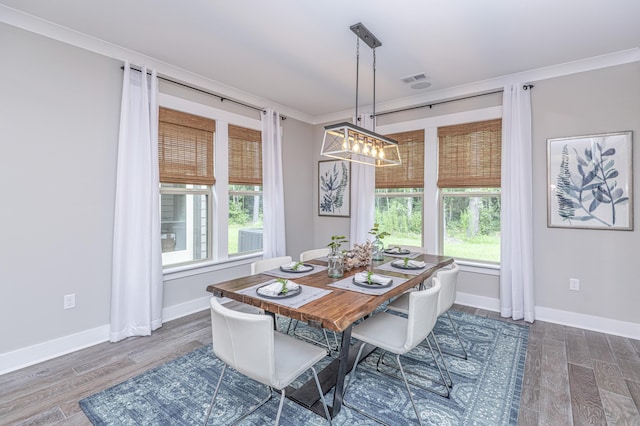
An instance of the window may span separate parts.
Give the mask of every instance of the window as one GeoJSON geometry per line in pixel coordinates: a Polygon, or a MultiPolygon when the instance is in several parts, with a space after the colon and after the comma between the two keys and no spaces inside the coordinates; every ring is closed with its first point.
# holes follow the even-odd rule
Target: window
{"type": "Polygon", "coordinates": [[[228,130],[229,138],[229,188],[228,251],[229,255],[260,251],[262,251],[262,155],[261,132],[255,130],[229,124],[228,130]]]}
{"type": "Polygon", "coordinates": [[[159,119],[158,149],[160,177],[161,231],[163,266],[192,262],[209,258],[211,250],[210,237],[210,196],[212,186],[215,182],[213,166],[213,141],[216,123],[212,120],[189,114],[160,107],[159,119]]]}
{"type": "Polygon", "coordinates": [[[424,187],[424,130],[419,130],[386,135],[398,142],[402,165],[376,168],[375,222],[380,224],[381,229],[392,234],[384,240],[386,246],[395,244],[404,245],[423,246],[422,230],[423,226],[423,216],[422,212],[424,187]]]}
{"type": "Polygon", "coordinates": [[[440,190],[441,222],[439,239],[442,254],[460,259],[500,263],[500,173],[501,151],[501,119],[449,126],[438,128],[438,186],[440,190]]]}

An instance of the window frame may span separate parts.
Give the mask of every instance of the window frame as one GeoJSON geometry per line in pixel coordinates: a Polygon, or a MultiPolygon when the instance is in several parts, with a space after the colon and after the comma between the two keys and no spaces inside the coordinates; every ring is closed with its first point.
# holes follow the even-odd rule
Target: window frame
{"type": "Polygon", "coordinates": [[[221,270],[234,266],[247,264],[262,256],[262,251],[236,255],[229,257],[228,252],[228,201],[229,197],[228,182],[228,125],[231,124],[261,131],[262,127],[261,120],[223,110],[207,105],[164,93],[158,93],[158,100],[159,106],[216,120],[216,127],[214,135],[214,166],[216,182],[211,187],[209,194],[209,258],[182,264],[163,266],[163,275],[165,280],[176,279],[198,274],[221,270]]]}
{"type": "MultiPolygon", "coordinates": [[[[376,132],[383,134],[389,134],[420,129],[425,129],[425,170],[423,198],[423,236],[425,249],[430,253],[441,253],[441,243],[438,238],[440,227],[440,192],[437,186],[437,176],[438,140],[437,127],[455,125],[469,122],[480,121],[502,118],[502,105],[497,105],[483,108],[394,123],[376,126],[376,132]]],[[[458,262],[463,266],[463,270],[467,270],[482,274],[495,275],[499,274],[500,265],[483,262],[466,261],[462,260],[458,262]]]]}

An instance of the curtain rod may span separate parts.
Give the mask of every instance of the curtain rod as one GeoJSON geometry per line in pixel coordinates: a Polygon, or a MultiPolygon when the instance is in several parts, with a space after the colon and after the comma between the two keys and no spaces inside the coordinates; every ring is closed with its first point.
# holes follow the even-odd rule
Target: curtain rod
{"type": "MultiPolygon", "coordinates": [[[[375,114],[371,116],[371,118],[396,113],[403,112],[416,109],[426,108],[427,107],[432,108],[433,106],[442,104],[474,98],[494,94],[501,93],[505,90],[500,89],[495,91],[479,94],[473,95],[441,101],[423,105],[411,107],[390,111],[375,114]]],[[[521,87],[525,90],[529,90],[535,87],[531,84],[526,84],[521,87]]]]}
{"type": "MultiPolygon", "coordinates": [[[[266,113],[266,111],[262,108],[257,107],[226,97],[210,92],[206,90],[183,83],[160,75],[158,75],[157,78],[164,81],[184,87],[195,91],[219,98],[221,102],[227,101],[261,112],[266,113]]],[[[143,71],[135,66],[130,66],[130,69],[139,72],[143,71]]],[[[281,116],[284,121],[287,117],[281,116]]],[[[121,69],[124,69],[124,66],[121,66],[121,69]]]]}

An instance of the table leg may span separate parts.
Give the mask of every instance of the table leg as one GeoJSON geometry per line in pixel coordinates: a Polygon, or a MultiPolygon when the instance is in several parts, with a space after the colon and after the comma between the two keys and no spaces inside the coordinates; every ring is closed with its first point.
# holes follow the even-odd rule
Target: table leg
{"type": "Polygon", "coordinates": [[[351,333],[352,326],[350,326],[342,332],[342,340],[338,360],[339,364],[336,379],[332,409],[332,417],[335,417],[340,411],[342,406],[343,398],[344,382],[348,369],[351,333]]]}

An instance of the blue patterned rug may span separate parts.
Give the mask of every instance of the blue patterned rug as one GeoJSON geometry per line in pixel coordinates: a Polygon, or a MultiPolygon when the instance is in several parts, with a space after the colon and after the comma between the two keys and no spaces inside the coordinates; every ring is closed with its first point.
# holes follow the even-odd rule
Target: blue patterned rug
{"type": "MultiPolygon", "coordinates": [[[[528,327],[460,312],[450,311],[469,354],[467,360],[444,354],[454,383],[450,400],[414,386],[412,390],[424,424],[433,425],[516,425],[518,413],[528,336],[528,327]]],[[[205,346],[175,360],[80,401],[81,408],[94,425],[202,425],[222,364],[213,354],[211,346],[205,346]]],[[[417,424],[412,406],[402,382],[378,373],[375,366],[379,356],[377,351],[362,361],[357,370],[357,379],[349,388],[345,400],[391,425],[417,424]]],[[[208,424],[228,425],[268,394],[264,386],[228,369],[208,424]]],[[[284,404],[281,425],[327,425],[325,420],[288,400],[284,404]]],[[[403,359],[403,366],[410,371],[419,370],[434,378],[437,373],[425,342],[403,359]]],[[[448,320],[440,318],[434,330],[438,336],[438,342],[444,352],[461,353],[448,320]]],[[[280,396],[275,393],[272,400],[240,424],[246,425],[273,424],[280,396]]],[[[354,425],[371,425],[373,421],[344,406],[332,424],[340,426],[354,425]]],[[[318,331],[299,325],[298,331],[312,335],[318,331]]],[[[385,361],[392,365],[395,357],[386,355],[385,361]]],[[[424,384],[435,385],[428,380],[420,379],[424,384]]],[[[332,400],[332,392],[326,395],[328,402],[332,400]]]]}

